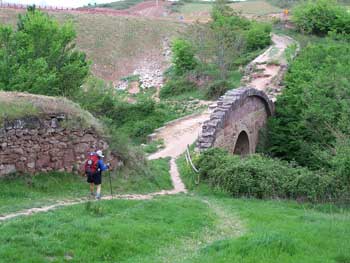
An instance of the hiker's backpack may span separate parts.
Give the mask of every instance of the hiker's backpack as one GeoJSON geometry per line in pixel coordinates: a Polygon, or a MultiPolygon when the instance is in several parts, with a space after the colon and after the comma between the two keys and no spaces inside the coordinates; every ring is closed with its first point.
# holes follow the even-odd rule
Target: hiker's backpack
{"type": "Polygon", "coordinates": [[[90,153],[85,163],[85,172],[88,173],[96,173],[96,172],[98,168],[98,163],[99,159],[96,153],[90,153]]]}

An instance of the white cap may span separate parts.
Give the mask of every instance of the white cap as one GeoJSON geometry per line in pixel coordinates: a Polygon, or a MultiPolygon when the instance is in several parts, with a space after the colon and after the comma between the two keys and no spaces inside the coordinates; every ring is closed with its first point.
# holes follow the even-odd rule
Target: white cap
{"type": "Polygon", "coordinates": [[[98,156],[102,158],[104,158],[104,156],[101,150],[99,150],[96,152],[97,156],[98,156]]]}

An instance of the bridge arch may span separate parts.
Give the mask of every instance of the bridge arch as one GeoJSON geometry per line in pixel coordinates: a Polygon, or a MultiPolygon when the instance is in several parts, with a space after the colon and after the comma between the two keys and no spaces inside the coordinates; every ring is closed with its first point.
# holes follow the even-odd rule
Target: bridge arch
{"type": "Polygon", "coordinates": [[[243,156],[250,154],[250,144],[248,135],[246,131],[241,131],[238,136],[234,147],[233,154],[235,154],[243,156]]]}
{"type": "Polygon", "coordinates": [[[197,145],[200,151],[213,147],[218,147],[223,148],[234,154],[245,155],[254,153],[258,142],[259,130],[265,126],[267,120],[274,112],[274,105],[264,92],[256,89],[245,87],[228,91],[225,95],[219,98],[217,105],[210,117],[210,119],[203,124],[201,133],[198,139],[197,145]]]}

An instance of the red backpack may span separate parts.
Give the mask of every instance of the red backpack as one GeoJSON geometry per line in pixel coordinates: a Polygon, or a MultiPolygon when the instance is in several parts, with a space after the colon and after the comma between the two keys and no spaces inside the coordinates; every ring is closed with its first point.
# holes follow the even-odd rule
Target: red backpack
{"type": "Polygon", "coordinates": [[[98,167],[98,163],[99,159],[96,153],[90,153],[85,163],[85,172],[88,173],[95,173],[97,171],[98,167]]]}

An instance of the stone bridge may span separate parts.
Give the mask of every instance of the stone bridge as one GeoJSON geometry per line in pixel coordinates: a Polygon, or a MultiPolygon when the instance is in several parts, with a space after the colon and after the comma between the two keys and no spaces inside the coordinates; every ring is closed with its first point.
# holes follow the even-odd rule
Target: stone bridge
{"type": "Polygon", "coordinates": [[[274,104],[263,91],[247,87],[240,88],[228,91],[225,95],[218,99],[217,106],[211,115],[209,120],[205,121],[202,127],[202,131],[198,139],[197,145],[200,151],[206,150],[211,147],[218,147],[223,148],[234,154],[245,155],[254,153],[258,142],[259,130],[266,124],[267,118],[274,113],[274,104]]]}

